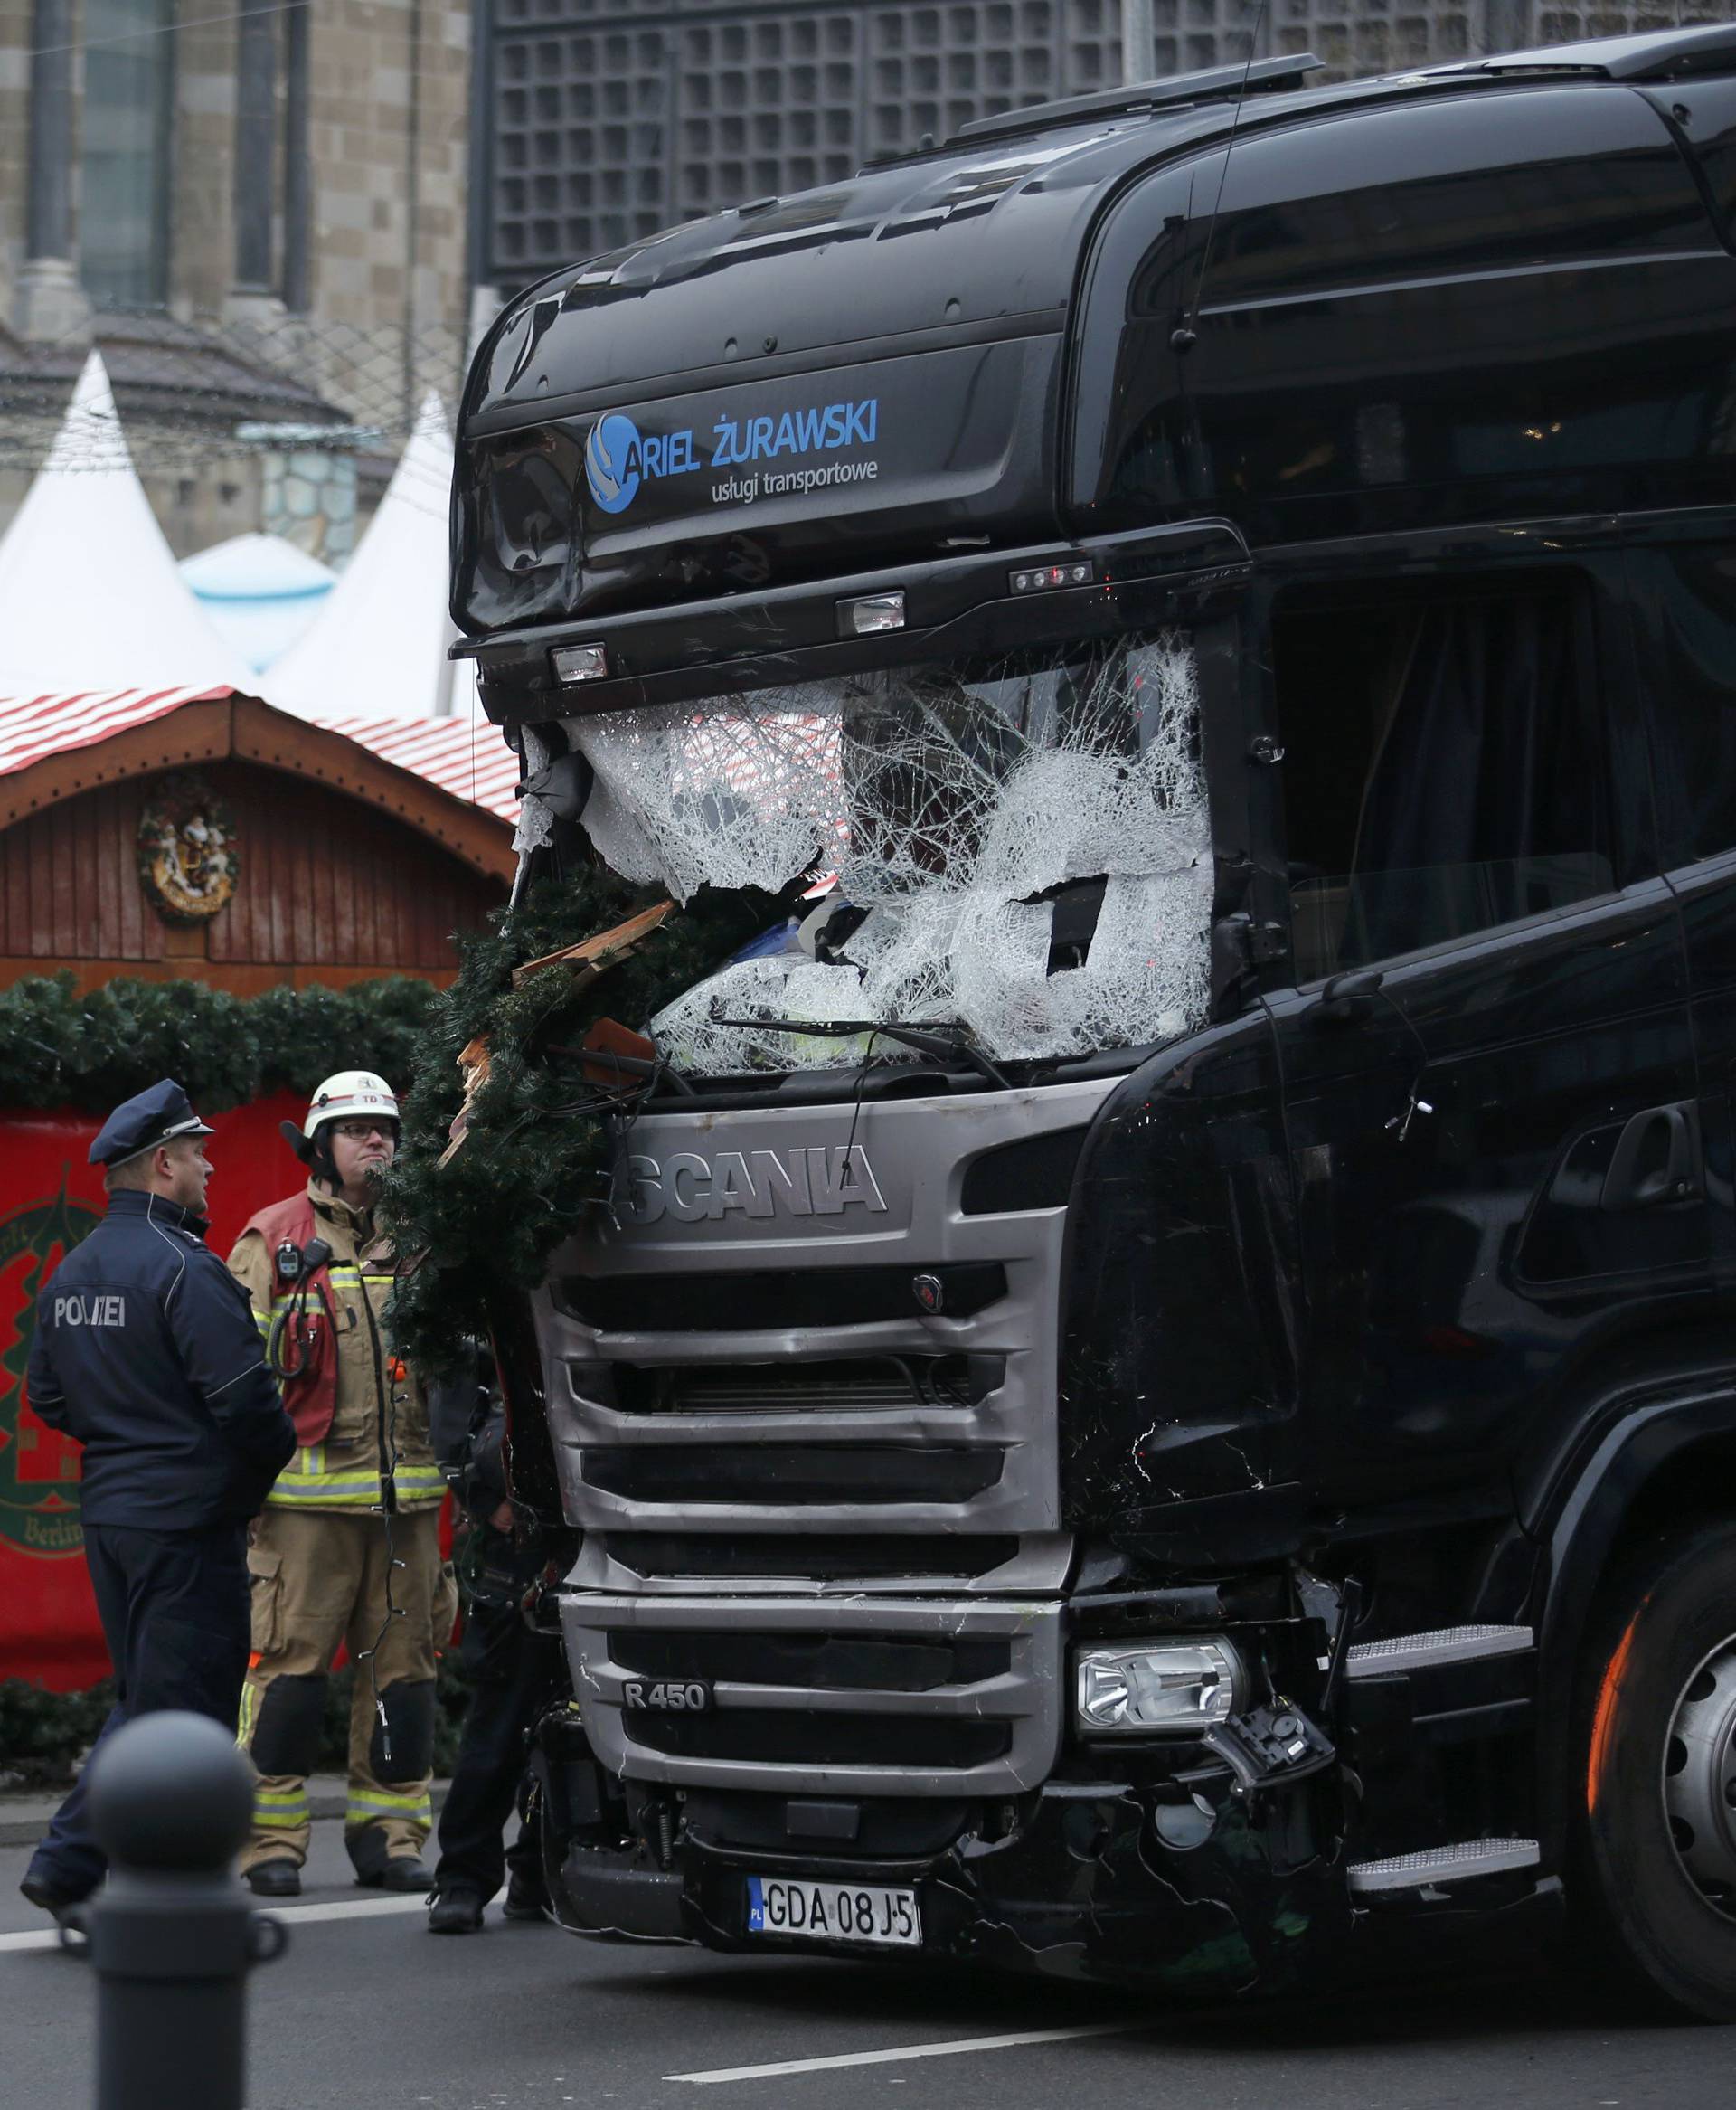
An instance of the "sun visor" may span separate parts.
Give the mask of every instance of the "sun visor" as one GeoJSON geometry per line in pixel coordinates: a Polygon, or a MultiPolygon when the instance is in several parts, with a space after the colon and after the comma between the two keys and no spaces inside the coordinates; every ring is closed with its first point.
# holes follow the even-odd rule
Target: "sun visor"
{"type": "Polygon", "coordinates": [[[1055,532],[1054,401],[1061,336],[1046,332],[815,370],[611,408],[474,440],[459,458],[453,616],[469,634],[823,577],[887,560],[926,558],[973,542],[1038,540],[1055,532]]]}

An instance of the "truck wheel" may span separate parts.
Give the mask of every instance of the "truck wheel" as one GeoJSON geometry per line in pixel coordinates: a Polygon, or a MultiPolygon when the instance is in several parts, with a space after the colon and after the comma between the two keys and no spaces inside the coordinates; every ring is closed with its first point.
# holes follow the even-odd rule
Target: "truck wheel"
{"type": "Polygon", "coordinates": [[[1580,1716],[1585,1762],[1571,1898],[1579,1928],[1599,1957],[1628,1982],[1678,2009],[1713,2020],[1736,2020],[1736,1529],[1722,1526],[1699,1531],[1627,1569],[1609,1589],[1589,1641],[1580,1716]]]}

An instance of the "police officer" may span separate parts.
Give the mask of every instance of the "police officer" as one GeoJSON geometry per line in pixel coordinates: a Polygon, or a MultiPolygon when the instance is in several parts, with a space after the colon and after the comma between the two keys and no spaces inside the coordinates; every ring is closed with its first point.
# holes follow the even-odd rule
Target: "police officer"
{"type": "Polygon", "coordinates": [[[527,1737],[540,1717],[567,1689],[560,1640],[530,1628],[521,1612],[522,1601],[542,1570],[547,1555],[535,1533],[516,1537],[504,1462],[505,1412],[479,1371],[476,1377],[429,1388],[429,1417],[437,1454],[472,1527],[470,1576],[462,1654],[475,1684],[439,1830],[439,1858],[429,1905],[429,1929],[442,1934],[480,1931],[486,1906],[509,1875],[504,1914],[508,1920],[541,1921],[547,1917],[540,1817],[528,1794],[527,1737]],[[519,1821],[514,1845],[504,1849],[504,1829],[516,1806],[519,1821]]]}
{"type": "MultiPolygon", "coordinates": [[[[250,1636],[246,1528],[294,1447],[294,1432],[267,1367],[245,1293],[205,1244],[204,1197],[212,1169],[202,1146],[210,1133],[177,1083],[166,1078],[115,1109],[90,1148],[90,1161],[105,1167],[106,1219],[64,1259],[38,1296],[27,1379],[29,1403],[39,1418],[83,1444],[80,1506],[86,1556],[118,1693],[99,1742],[133,1717],[156,1709],[192,1708],[232,1727],[246,1671],[250,1636]]],[[[33,1858],[21,1888],[30,1901],[58,1916],[98,1887],[107,1866],[84,1815],[86,1768],[33,1858]]]]}

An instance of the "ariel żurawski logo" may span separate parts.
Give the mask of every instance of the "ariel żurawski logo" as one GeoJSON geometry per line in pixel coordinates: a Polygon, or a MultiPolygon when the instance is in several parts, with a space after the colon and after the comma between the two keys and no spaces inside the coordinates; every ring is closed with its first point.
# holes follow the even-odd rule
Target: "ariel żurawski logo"
{"type": "Polygon", "coordinates": [[[587,478],[594,501],[604,511],[614,514],[624,510],[637,493],[644,467],[645,444],[632,420],[617,412],[599,418],[586,441],[585,457],[587,478]]]}
{"type": "Polygon", "coordinates": [[[588,436],[584,454],[586,478],[594,504],[607,515],[624,513],[646,482],[700,472],[753,468],[751,476],[729,476],[710,487],[711,502],[719,505],[769,495],[798,494],[845,484],[876,480],[879,465],[871,454],[880,437],[879,399],[867,397],[739,416],[721,415],[707,428],[686,428],[660,434],[642,433],[633,419],[618,412],[599,417],[588,436]],[[784,468],[780,461],[850,450],[859,458],[784,468]]]}
{"type": "Polygon", "coordinates": [[[100,1221],[99,1214],[68,1197],[63,1185],[58,1197],[17,1209],[0,1220],[0,1539],[29,1553],[48,1556],[77,1555],[83,1547],[78,1501],[78,1452],[76,1447],[26,1413],[24,1402],[25,1376],[35,1320],[35,1300],[52,1271],[100,1221]]]}

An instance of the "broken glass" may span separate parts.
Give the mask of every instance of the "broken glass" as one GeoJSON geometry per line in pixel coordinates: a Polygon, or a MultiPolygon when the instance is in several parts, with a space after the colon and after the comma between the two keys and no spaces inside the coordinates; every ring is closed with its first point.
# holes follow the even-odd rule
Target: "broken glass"
{"type": "Polygon", "coordinates": [[[908,667],[570,722],[566,733],[596,773],[581,823],[598,852],[620,874],[688,898],[701,886],[782,888],[807,872],[835,875],[835,889],[804,923],[688,990],[652,1023],[662,1047],[681,1069],[702,1075],[851,1065],[863,1059],[868,1036],[803,1036],[792,1024],[885,1021],[962,1027],[996,1060],[1061,1057],[1174,1038],[1205,1018],[1212,874],[1193,641],[1174,629],[1144,638],[970,662],[908,667]],[[855,909],[841,939],[815,932],[841,900],[855,909]]]}

